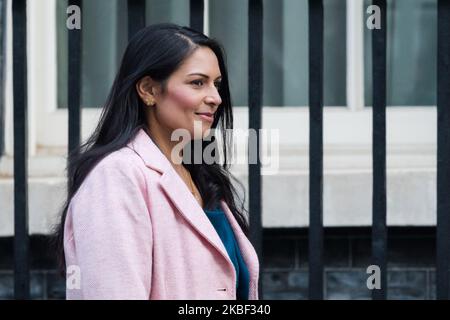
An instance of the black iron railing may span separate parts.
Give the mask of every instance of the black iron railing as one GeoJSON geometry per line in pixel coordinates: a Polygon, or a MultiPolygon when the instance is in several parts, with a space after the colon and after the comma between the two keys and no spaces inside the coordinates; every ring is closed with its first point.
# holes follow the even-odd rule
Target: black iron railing
{"type": "Polygon", "coordinates": [[[378,6],[380,10],[381,29],[373,29],[372,46],[372,50],[373,104],[373,115],[372,119],[373,131],[372,137],[373,151],[373,189],[372,200],[373,206],[372,217],[372,264],[378,266],[380,271],[380,289],[373,289],[372,294],[373,299],[386,299],[387,290],[387,263],[386,259],[387,249],[386,203],[386,31],[388,27],[386,24],[386,0],[374,0],[373,4],[378,6]]]}
{"type": "MultiPolygon", "coordinates": [[[[81,98],[81,76],[82,56],[81,52],[82,36],[82,28],[78,29],[69,30],[68,41],[68,75],[68,116],[69,120],[68,127],[68,135],[69,139],[68,148],[69,153],[74,152],[80,144],[81,136],[81,112],[80,108],[81,98]]],[[[69,6],[77,6],[82,9],[82,0],[69,0],[69,6]]]]}
{"type": "Polygon", "coordinates": [[[438,0],[438,54],[437,73],[438,77],[437,82],[437,107],[438,115],[437,122],[438,126],[437,139],[437,231],[436,237],[437,253],[437,268],[436,279],[437,299],[449,299],[449,283],[450,279],[449,275],[450,253],[450,199],[449,195],[450,191],[450,0],[438,0]]]}
{"type": "MultiPolygon", "coordinates": [[[[262,101],[263,79],[263,54],[262,50],[263,46],[263,7],[262,0],[249,0],[249,11],[248,34],[249,48],[248,57],[249,63],[248,76],[249,90],[248,94],[249,116],[249,128],[255,130],[256,134],[256,140],[251,143],[256,143],[258,155],[260,149],[259,140],[260,142],[259,130],[262,125],[262,101]]],[[[257,163],[248,165],[249,197],[250,233],[250,239],[259,257],[262,262],[262,198],[261,175],[261,164],[258,156],[257,163]]],[[[260,276],[259,287],[259,296],[262,297],[262,282],[260,276]]]]}
{"type": "Polygon", "coordinates": [[[310,142],[309,165],[310,169],[309,182],[309,204],[310,208],[309,227],[309,255],[309,299],[323,299],[323,192],[323,46],[324,18],[323,5],[322,1],[309,0],[309,91],[310,125],[310,142]]]}
{"type": "Polygon", "coordinates": [[[14,229],[14,290],[16,299],[28,299],[30,295],[29,249],[28,222],[28,182],[27,184],[28,170],[27,162],[28,156],[27,111],[27,52],[26,48],[27,38],[26,25],[27,27],[26,0],[12,1],[13,37],[13,79],[14,113],[13,117],[14,125],[14,229]]]}

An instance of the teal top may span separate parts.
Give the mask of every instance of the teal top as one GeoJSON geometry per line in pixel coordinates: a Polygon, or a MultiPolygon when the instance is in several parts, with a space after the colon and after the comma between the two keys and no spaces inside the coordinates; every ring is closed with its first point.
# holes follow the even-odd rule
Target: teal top
{"type": "Polygon", "coordinates": [[[215,228],[223,243],[233,264],[236,271],[236,290],[237,300],[248,300],[249,288],[249,274],[248,269],[244,260],[230,224],[225,214],[221,208],[218,206],[215,210],[204,210],[207,216],[215,228]]]}

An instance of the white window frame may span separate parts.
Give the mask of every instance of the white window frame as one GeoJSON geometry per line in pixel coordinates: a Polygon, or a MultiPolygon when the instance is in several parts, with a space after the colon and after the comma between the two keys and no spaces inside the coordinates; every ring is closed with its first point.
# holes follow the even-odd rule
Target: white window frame
{"type": "MultiPolygon", "coordinates": [[[[29,127],[29,176],[61,176],[64,170],[67,147],[68,118],[67,109],[57,109],[56,16],[56,0],[28,1],[28,105],[29,127]]],[[[372,166],[372,107],[364,107],[364,45],[363,36],[365,25],[363,1],[357,0],[347,0],[347,107],[324,107],[324,170],[370,170],[372,166]]],[[[387,118],[387,162],[388,170],[392,168],[409,169],[413,168],[432,169],[436,168],[437,115],[436,106],[388,107],[386,112],[387,118]]],[[[263,106],[263,128],[280,130],[280,170],[291,171],[303,171],[308,169],[309,111],[307,106],[269,107],[263,106]]],[[[0,160],[0,175],[12,175],[13,171],[12,70],[11,13],[8,9],[7,20],[7,47],[5,97],[5,154],[0,160]]],[[[101,109],[82,108],[82,140],[86,139],[94,128],[100,115],[101,109]]],[[[248,107],[234,107],[235,128],[248,128],[248,107]]],[[[208,1],[205,2],[205,33],[209,31],[208,1]]]]}

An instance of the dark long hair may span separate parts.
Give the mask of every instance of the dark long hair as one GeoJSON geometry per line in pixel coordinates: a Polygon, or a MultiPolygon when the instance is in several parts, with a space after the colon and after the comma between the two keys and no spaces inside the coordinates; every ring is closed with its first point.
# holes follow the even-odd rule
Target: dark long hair
{"type": "MultiPolygon", "coordinates": [[[[143,76],[149,76],[162,84],[163,91],[169,77],[194,50],[201,46],[210,48],[217,57],[222,78],[219,90],[222,102],[217,111],[212,127],[221,133],[223,163],[207,164],[186,164],[185,166],[189,171],[204,201],[206,208],[211,208],[217,205],[219,200],[224,199],[244,232],[248,237],[248,223],[246,219],[244,206],[231,182],[231,179],[243,187],[229,172],[229,166],[232,138],[227,129],[233,129],[232,105],[223,47],[216,41],[190,28],[168,23],[150,25],[136,33],[130,41],[124,53],[120,67],[102,111],[98,125],[87,141],[68,155],[68,163],[67,167],[68,183],[67,199],[62,207],[61,218],[55,229],[53,238],[61,271],[65,272],[64,239],[64,228],[67,211],[71,200],[88,174],[100,160],[109,154],[127,145],[141,128],[147,128],[145,112],[146,106],[138,95],[135,85],[143,76]]],[[[203,149],[210,143],[218,143],[213,138],[212,142],[202,144],[203,149]]]]}

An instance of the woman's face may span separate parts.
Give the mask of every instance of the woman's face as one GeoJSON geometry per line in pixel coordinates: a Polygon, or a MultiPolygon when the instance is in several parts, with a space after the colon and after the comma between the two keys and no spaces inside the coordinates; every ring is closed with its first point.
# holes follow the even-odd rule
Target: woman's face
{"type": "Polygon", "coordinates": [[[196,121],[197,129],[196,135],[200,133],[204,136],[206,131],[211,128],[214,119],[214,115],[222,101],[218,91],[221,79],[221,74],[217,58],[213,51],[207,47],[200,47],[191,54],[169,78],[166,84],[165,92],[155,95],[156,105],[148,108],[154,108],[153,112],[154,120],[158,122],[157,126],[171,134],[176,129],[185,129],[189,131],[191,139],[198,139],[198,136],[194,137],[194,124],[196,121]]]}

